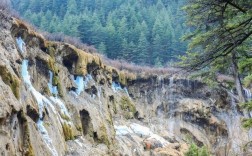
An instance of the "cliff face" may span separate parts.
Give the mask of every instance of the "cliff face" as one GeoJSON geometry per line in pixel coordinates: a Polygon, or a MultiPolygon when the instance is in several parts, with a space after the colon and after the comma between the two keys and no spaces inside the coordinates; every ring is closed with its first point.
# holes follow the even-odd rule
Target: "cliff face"
{"type": "Polygon", "coordinates": [[[250,151],[243,151],[243,146],[252,139],[249,132],[241,127],[241,120],[244,116],[242,112],[238,111],[234,100],[228,96],[228,93],[220,89],[212,90],[199,81],[187,80],[175,75],[142,77],[117,70],[102,63],[101,59],[96,55],[87,53],[68,44],[48,41],[20,20],[7,16],[5,12],[0,12],[0,86],[1,90],[0,95],[0,151],[2,155],[127,155],[181,155],[188,150],[188,145],[192,141],[201,146],[205,145],[214,155],[227,155],[238,154],[250,151]]]}

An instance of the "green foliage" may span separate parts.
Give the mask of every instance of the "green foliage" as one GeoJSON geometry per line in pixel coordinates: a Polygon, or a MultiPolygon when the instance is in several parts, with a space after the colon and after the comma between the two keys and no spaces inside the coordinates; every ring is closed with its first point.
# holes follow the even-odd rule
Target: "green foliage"
{"type": "Polygon", "coordinates": [[[203,69],[206,67],[214,67],[220,70],[224,67],[225,69],[231,66],[232,61],[236,62],[243,61],[240,65],[241,70],[243,70],[251,64],[246,61],[245,57],[250,57],[251,59],[251,54],[247,48],[251,45],[251,39],[252,31],[251,27],[252,23],[252,13],[248,8],[252,8],[252,5],[249,0],[235,1],[220,1],[210,0],[205,3],[207,1],[201,0],[192,0],[184,8],[188,15],[187,24],[195,29],[193,32],[183,38],[191,41],[189,42],[187,57],[183,57],[184,67],[188,68],[192,70],[203,69]],[[224,64],[214,62],[220,58],[224,60],[224,64]]]}
{"type": "Polygon", "coordinates": [[[245,87],[249,87],[250,84],[252,84],[252,74],[251,74],[249,75],[248,75],[245,77],[243,82],[245,87]]]}
{"type": "Polygon", "coordinates": [[[78,37],[85,43],[89,45],[93,45],[104,54],[113,59],[124,59],[131,62],[160,66],[171,60],[176,59],[176,55],[183,54],[186,49],[186,43],[180,41],[180,37],[188,30],[183,26],[184,20],[183,12],[179,9],[187,1],[183,0],[179,1],[169,0],[155,0],[151,1],[147,0],[140,1],[132,0],[109,0],[111,1],[103,0],[29,0],[11,0],[14,9],[15,9],[25,18],[41,29],[50,32],[62,32],[67,35],[78,37]]]}
{"type": "MultiPolygon", "coordinates": [[[[243,119],[242,123],[243,121],[243,127],[246,128],[251,128],[252,126],[252,119],[250,118],[248,119],[243,119]]],[[[247,109],[249,112],[252,111],[252,100],[249,101],[245,103],[241,104],[241,107],[247,109]]]]}
{"type": "Polygon", "coordinates": [[[198,145],[192,144],[191,145],[189,149],[185,154],[185,156],[210,156],[209,152],[208,152],[206,147],[204,146],[200,148],[196,146],[198,145]]]}
{"type": "Polygon", "coordinates": [[[246,128],[251,128],[252,126],[252,119],[250,118],[248,119],[243,119],[242,123],[243,121],[243,127],[246,128]]]}
{"type": "Polygon", "coordinates": [[[205,0],[192,0],[183,8],[188,14],[187,24],[195,30],[182,38],[190,41],[188,46],[187,55],[181,57],[181,66],[188,70],[200,70],[206,73],[203,78],[205,80],[210,84],[219,85],[227,89],[231,89],[235,85],[237,91],[239,102],[244,102],[245,100],[241,83],[240,83],[245,76],[244,85],[249,86],[251,82],[251,77],[250,77],[252,70],[251,58],[252,58],[251,52],[252,34],[252,14],[251,10],[252,4],[250,0],[234,1],[222,1],[210,0],[206,2],[205,0]],[[235,84],[230,81],[224,84],[218,81],[218,74],[231,75],[234,79],[235,84]]]}

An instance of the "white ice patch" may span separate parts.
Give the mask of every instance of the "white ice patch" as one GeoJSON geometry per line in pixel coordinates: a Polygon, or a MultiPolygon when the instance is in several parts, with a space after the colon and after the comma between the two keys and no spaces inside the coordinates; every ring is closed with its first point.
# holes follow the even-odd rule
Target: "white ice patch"
{"type": "Polygon", "coordinates": [[[128,90],[125,86],[124,89],[123,89],[128,96],[129,96],[128,90]]]}
{"type": "Polygon", "coordinates": [[[91,81],[93,79],[91,75],[89,74],[84,77],[82,76],[77,76],[76,79],[74,79],[75,84],[77,85],[76,94],[78,95],[82,94],[80,93],[84,91],[84,90],[88,85],[89,81],[91,81]]]}
{"type": "Polygon", "coordinates": [[[77,95],[81,95],[80,94],[84,89],[84,81],[83,76],[77,76],[75,80],[74,81],[77,86],[76,93],[77,95]]]}
{"type": "Polygon", "coordinates": [[[134,123],[130,125],[130,127],[134,132],[135,133],[141,136],[149,136],[153,134],[150,130],[149,128],[145,127],[135,123],[134,123]]]}
{"type": "Polygon", "coordinates": [[[120,84],[121,83],[113,82],[112,83],[112,88],[114,92],[117,92],[119,90],[123,90],[120,84]]]}
{"type": "Polygon", "coordinates": [[[55,148],[49,135],[48,134],[48,133],[43,124],[43,121],[39,119],[39,121],[37,123],[38,128],[43,137],[43,139],[47,146],[50,150],[51,151],[53,156],[58,156],[58,154],[55,148]]]}
{"type": "Polygon", "coordinates": [[[48,133],[43,124],[42,117],[43,119],[43,110],[45,106],[46,108],[48,104],[49,105],[55,113],[56,111],[54,107],[51,103],[47,98],[37,91],[35,89],[32,85],[30,80],[30,76],[28,70],[28,60],[23,60],[22,65],[22,76],[23,80],[27,86],[29,90],[32,94],[34,98],[35,98],[37,103],[39,107],[39,118],[40,118],[38,122],[37,123],[38,128],[42,136],[44,141],[51,152],[52,152],[53,156],[58,156],[57,152],[54,146],[53,145],[52,141],[48,134],[48,133]]]}
{"type": "Polygon", "coordinates": [[[129,97],[129,95],[128,91],[126,87],[122,88],[120,84],[121,83],[116,82],[112,82],[112,90],[115,92],[120,91],[124,91],[129,97]]]}
{"type": "Polygon", "coordinates": [[[70,117],[69,113],[66,107],[65,108],[65,104],[58,98],[51,96],[50,99],[52,101],[58,105],[61,111],[61,113],[69,117],[70,117]]]}
{"type": "Polygon", "coordinates": [[[49,89],[51,93],[52,94],[56,96],[58,95],[58,91],[57,86],[53,86],[52,82],[53,84],[53,75],[52,71],[49,70],[50,79],[48,85],[49,89]]]}
{"type": "Polygon", "coordinates": [[[81,147],[83,147],[83,144],[77,139],[75,140],[74,141],[81,147]]]}
{"type": "Polygon", "coordinates": [[[121,125],[117,126],[115,125],[114,127],[116,131],[116,135],[121,136],[129,134],[135,134],[141,137],[148,137],[148,140],[150,140],[154,139],[158,141],[162,144],[163,147],[167,145],[168,144],[170,143],[167,141],[162,137],[158,135],[153,133],[150,129],[144,126],[138,125],[140,124],[132,123],[129,127],[125,125],[121,125]]]}
{"type": "Polygon", "coordinates": [[[114,126],[114,127],[116,131],[116,135],[125,135],[131,133],[133,133],[133,131],[128,127],[124,125],[120,125],[122,126],[114,126]]]}
{"type": "Polygon", "coordinates": [[[24,52],[25,44],[25,43],[22,39],[21,37],[17,37],[16,40],[18,47],[22,54],[24,52]]]}

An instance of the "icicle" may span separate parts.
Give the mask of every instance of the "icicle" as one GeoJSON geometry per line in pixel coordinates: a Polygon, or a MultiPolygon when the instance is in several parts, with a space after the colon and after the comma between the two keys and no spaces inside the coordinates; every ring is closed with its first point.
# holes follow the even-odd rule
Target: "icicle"
{"type": "Polygon", "coordinates": [[[48,85],[49,89],[51,93],[52,94],[56,96],[58,95],[58,91],[57,86],[53,86],[52,82],[53,84],[53,75],[52,71],[49,70],[50,79],[48,85]]]}
{"type": "Polygon", "coordinates": [[[116,82],[112,82],[112,90],[116,93],[118,91],[124,91],[128,96],[129,98],[129,94],[127,88],[125,87],[122,88],[120,84],[121,83],[116,82]]]}
{"type": "Polygon", "coordinates": [[[89,73],[88,75],[85,76],[85,78],[82,76],[77,76],[75,80],[74,81],[77,86],[76,94],[78,95],[82,94],[80,93],[83,92],[86,87],[87,87],[89,82],[94,79],[92,77],[89,73]]]}
{"type": "Polygon", "coordinates": [[[113,82],[112,83],[112,88],[114,92],[117,92],[119,90],[123,90],[120,84],[121,83],[113,82]]]}
{"type": "Polygon", "coordinates": [[[76,94],[79,95],[80,95],[80,94],[84,89],[84,83],[83,76],[77,76],[75,80],[74,81],[77,86],[76,94]]]}
{"type": "Polygon", "coordinates": [[[18,47],[22,54],[24,52],[24,48],[25,44],[21,37],[17,37],[19,38],[16,38],[16,40],[18,47]]]}
{"type": "Polygon", "coordinates": [[[128,91],[128,90],[125,86],[124,89],[123,89],[128,96],[129,97],[130,97],[128,91]]]}

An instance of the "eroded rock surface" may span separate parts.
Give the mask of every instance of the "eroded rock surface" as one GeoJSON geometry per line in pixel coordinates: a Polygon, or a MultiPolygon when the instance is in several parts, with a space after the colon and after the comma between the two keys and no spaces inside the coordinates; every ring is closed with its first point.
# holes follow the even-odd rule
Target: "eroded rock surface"
{"type": "Polygon", "coordinates": [[[211,89],[199,81],[186,79],[178,75],[155,76],[157,75],[139,76],[121,71],[103,64],[99,56],[85,52],[66,43],[53,42],[45,40],[42,36],[20,20],[10,17],[7,13],[0,11],[0,104],[0,155],[34,155],[39,156],[54,155],[95,155],[161,155],[182,156],[188,149],[190,142],[194,142],[199,146],[206,146],[213,155],[225,155],[240,154],[244,152],[242,148],[247,142],[251,141],[250,133],[241,127],[241,120],[244,116],[243,112],[238,111],[234,100],[228,96],[227,92],[220,89],[211,89]]]}

